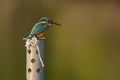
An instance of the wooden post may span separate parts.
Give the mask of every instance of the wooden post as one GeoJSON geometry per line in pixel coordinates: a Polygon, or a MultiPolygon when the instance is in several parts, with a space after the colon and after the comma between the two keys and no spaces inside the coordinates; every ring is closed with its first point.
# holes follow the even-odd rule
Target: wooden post
{"type": "Polygon", "coordinates": [[[32,39],[28,39],[26,42],[26,76],[27,80],[44,80],[44,66],[43,62],[44,56],[44,38],[38,39],[34,37],[32,39]]]}

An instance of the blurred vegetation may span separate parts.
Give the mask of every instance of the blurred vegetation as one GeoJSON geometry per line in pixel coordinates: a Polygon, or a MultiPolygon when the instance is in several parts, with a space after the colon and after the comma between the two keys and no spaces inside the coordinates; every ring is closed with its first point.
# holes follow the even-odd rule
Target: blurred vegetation
{"type": "Polygon", "coordinates": [[[25,46],[24,48],[25,42],[21,39],[28,35],[32,27],[41,17],[45,16],[49,17],[63,25],[62,27],[51,27],[46,37],[45,44],[45,65],[46,63],[45,72],[45,80],[120,80],[120,62],[119,64],[120,58],[120,21],[120,5],[119,1],[114,0],[108,1],[101,1],[97,0],[92,2],[89,1],[65,0],[13,0],[0,0],[0,37],[1,35],[0,42],[1,46],[0,47],[0,76],[1,80],[26,80],[25,78],[26,72],[25,74],[26,59],[25,46]]]}

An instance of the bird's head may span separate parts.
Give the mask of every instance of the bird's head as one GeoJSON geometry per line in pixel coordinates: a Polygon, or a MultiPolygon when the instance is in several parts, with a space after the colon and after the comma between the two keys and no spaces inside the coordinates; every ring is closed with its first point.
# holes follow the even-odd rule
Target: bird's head
{"type": "Polygon", "coordinates": [[[43,24],[48,24],[49,25],[54,24],[60,26],[62,26],[56,22],[52,21],[51,19],[46,17],[42,17],[39,22],[43,24]]]}

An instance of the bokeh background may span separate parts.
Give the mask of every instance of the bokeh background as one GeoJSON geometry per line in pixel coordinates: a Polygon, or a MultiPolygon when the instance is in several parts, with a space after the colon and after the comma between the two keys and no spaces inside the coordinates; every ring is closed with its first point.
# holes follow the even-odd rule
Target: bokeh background
{"type": "Polygon", "coordinates": [[[26,57],[25,46],[24,48],[25,42],[21,39],[28,35],[33,26],[41,17],[45,16],[49,17],[58,22],[62,24],[62,27],[57,27],[53,25],[46,36],[45,45],[45,80],[120,80],[120,5],[119,0],[110,0],[106,1],[102,0],[87,1],[71,0],[0,0],[0,76],[1,80],[26,80],[25,71],[26,57]]]}

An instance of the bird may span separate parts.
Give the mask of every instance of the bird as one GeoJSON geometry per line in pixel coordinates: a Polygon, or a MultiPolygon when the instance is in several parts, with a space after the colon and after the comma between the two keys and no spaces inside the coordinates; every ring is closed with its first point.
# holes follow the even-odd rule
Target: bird
{"type": "MultiPolygon", "coordinates": [[[[41,18],[40,19],[33,27],[31,31],[27,37],[22,39],[24,40],[28,40],[26,42],[26,46],[28,50],[30,50],[29,45],[30,47],[32,43],[33,44],[33,41],[31,44],[30,40],[32,40],[32,38],[39,39],[43,38],[45,34],[48,30],[51,24],[54,24],[60,26],[62,25],[54,21],[47,17],[43,17],[41,18]],[[35,38],[35,37],[36,37],[37,38],[35,38]]],[[[39,57],[42,67],[44,67],[44,64],[40,55],[39,56],[39,57]]],[[[40,48],[37,44],[36,47],[38,51],[39,55],[40,53],[40,52],[38,48],[40,48]]]]}
{"type": "Polygon", "coordinates": [[[43,37],[44,37],[45,34],[48,30],[51,24],[54,24],[60,26],[62,25],[60,24],[56,22],[55,22],[49,18],[47,17],[43,17],[41,18],[40,19],[33,27],[30,33],[30,34],[25,38],[30,39],[34,36],[38,38],[39,39],[43,37]]]}

